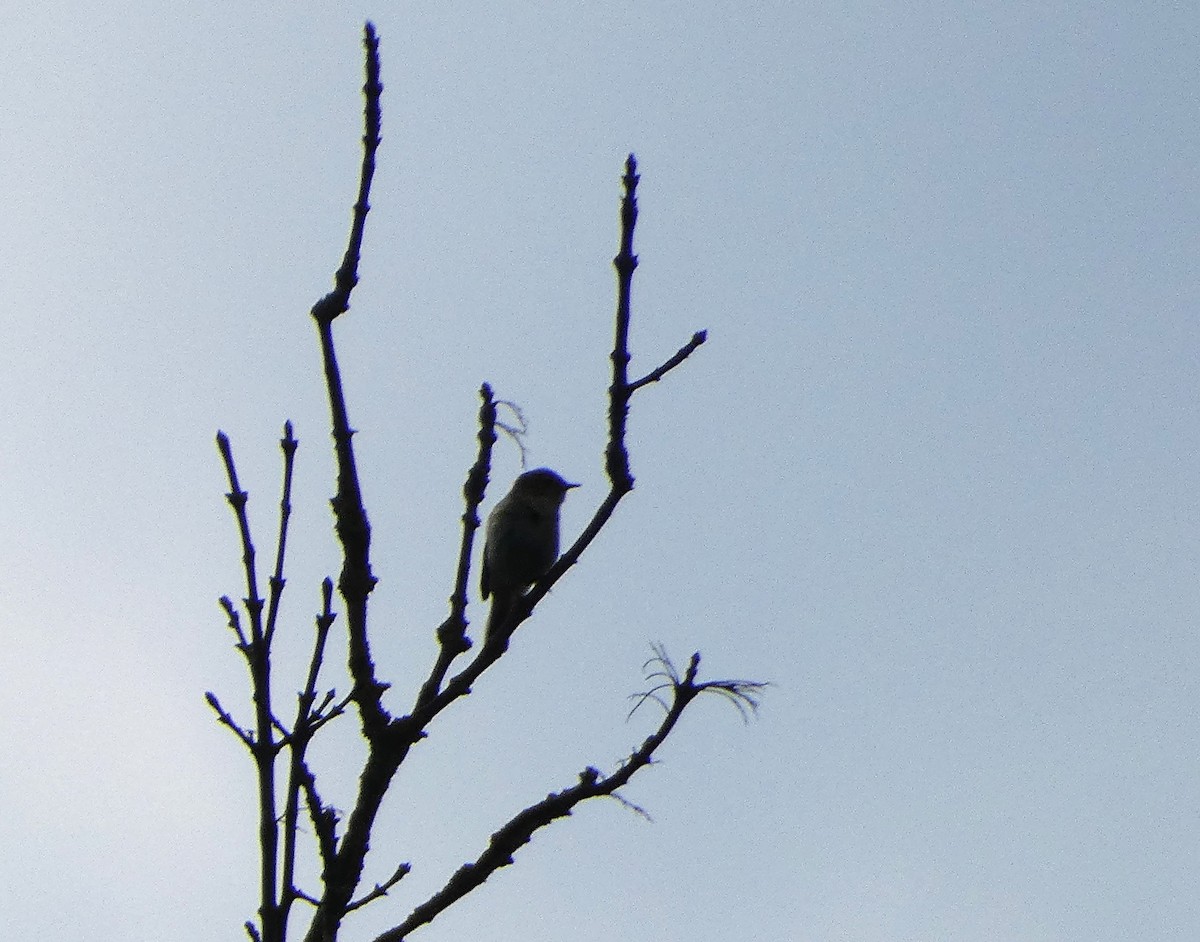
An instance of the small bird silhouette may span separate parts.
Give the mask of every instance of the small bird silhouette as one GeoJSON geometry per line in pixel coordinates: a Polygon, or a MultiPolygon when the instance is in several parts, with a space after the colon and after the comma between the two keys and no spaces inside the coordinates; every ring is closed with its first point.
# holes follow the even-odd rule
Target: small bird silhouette
{"type": "Polygon", "coordinates": [[[481,589],[483,598],[493,597],[486,630],[486,639],[493,638],[505,622],[515,600],[546,573],[559,557],[559,511],[568,490],[580,485],[567,482],[555,472],[545,467],[520,474],[510,491],[495,507],[488,518],[481,573],[481,589]]]}

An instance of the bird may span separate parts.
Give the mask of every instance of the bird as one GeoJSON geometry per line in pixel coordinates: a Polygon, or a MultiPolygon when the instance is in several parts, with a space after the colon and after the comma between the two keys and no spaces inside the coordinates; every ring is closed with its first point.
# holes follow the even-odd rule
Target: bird
{"type": "Polygon", "coordinates": [[[520,474],[508,494],[500,500],[489,516],[486,528],[481,573],[481,592],[484,599],[493,598],[484,639],[490,640],[497,636],[516,599],[541,578],[553,565],[559,554],[559,512],[568,491],[580,485],[568,482],[550,468],[541,468],[520,474]]]}

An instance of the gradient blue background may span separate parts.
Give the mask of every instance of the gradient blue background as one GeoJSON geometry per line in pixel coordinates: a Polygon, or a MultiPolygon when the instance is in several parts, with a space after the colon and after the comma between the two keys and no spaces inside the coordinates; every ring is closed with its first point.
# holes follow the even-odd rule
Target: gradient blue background
{"type": "MultiPolygon", "coordinates": [[[[637,487],[598,542],[523,629],[509,658],[431,729],[383,812],[368,881],[411,859],[413,875],[350,923],[343,938],[362,941],[401,919],[515,811],[570,783],[587,763],[611,768],[651,727],[652,714],[624,719],[650,641],[704,654],[704,674],[773,680],[760,720],[746,727],[720,702],[697,703],[653,767],[626,790],[654,825],[607,801],[536,837],[509,868],[419,937],[494,942],[578,939],[898,942],[1192,940],[1200,937],[1198,463],[1200,19],[1193,4],[680,2],[384,4],[16,3],[8,9],[0,81],[1,481],[0,607],[5,623],[0,675],[0,921],[11,939],[238,939],[255,903],[252,776],[245,756],[202,701],[208,688],[246,717],[244,674],[214,598],[240,594],[238,553],[212,433],[231,433],[265,559],[278,492],[277,436],[289,417],[301,441],[281,677],[302,670],[321,578],[338,565],[328,512],[332,468],[311,307],[341,258],[359,163],[362,20],[373,17],[383,38],[384,137],[355,306],[337,329],[375,541],[374,650],[401,710],[429,662],[451,582],[480,381],[526,409],[532,459],[584,484],[566,504],[566,534],[575,535],[603,495],[602,449],[621,162],[632,149],[642,162],[632,371],[648,371],[702,327],[711,339],[684,367],[637,396],[629,432],[637,487]]],[[[330,801],[347,808],[358,750],[352,721],[316,753],[330,801]]],[[[520,469],[514,449],[500,449],[493,498],[520,469]]]]}

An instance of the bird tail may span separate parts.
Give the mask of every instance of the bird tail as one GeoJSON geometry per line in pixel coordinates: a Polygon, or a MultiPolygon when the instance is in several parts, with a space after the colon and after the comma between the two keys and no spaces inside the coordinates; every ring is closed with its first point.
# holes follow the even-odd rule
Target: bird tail
{"type": "Polygon", "coordinates": [[[512,609],[517,594],[511,591],[493,591],[491,607],[486,627],[485,638],[485,643],[490,643],[499,636],[512,609]]]}

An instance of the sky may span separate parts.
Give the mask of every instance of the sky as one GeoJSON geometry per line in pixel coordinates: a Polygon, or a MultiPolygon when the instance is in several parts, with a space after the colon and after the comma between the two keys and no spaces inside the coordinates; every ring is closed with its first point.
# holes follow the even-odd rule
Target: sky
{"type": "MultiPolygon", "coordinates": [[[[622,165],[635,151],[641,173],[631,372],[649,371],[702,328],[710,340],[679,369],[635,397],[628,436],[636,485],[600,538],[521,629],[509,654],[429,729],[384,806],[366,875],[374,883],[408,860],[413,874],[345,926],[345,942],[369,939],[402,919],[516,811],[572,783],[587,764],[610,770],[655,725],[652,711],[625,718],[654,642],[681,662],[702,651],[702,677],[771,681],[758,717],[748,724],[717,698],[694,703],[658,758],[623,793],[654,819],[599,801],[536,836],[506,870],[413,939],[890,942],[1192,940],[1200,936],[1200,556],[1199,469],[1200,21],[1189,4],[680,2],[390,4],[12,2],[0,67],[0,294],[3,298],[0,592],[5,656],[0,659],[0,921],[10,938],[192,941],[239,938],[256,905],[254,793],[248,757],[203,702],[207,689],[247,717],[247,679],[215,599],[241,595],[239,550],[213,436],[231,435],[262,559],[269,557],[279,481],[278,435],[289,418],[301,443],[277,676],[281,703],[300,685],[322,579],[339,568],[330,515],[332,460],[311,304],[328,290],[344,246],[358,176],[364,20],[382,36],[384,133],[354,306],[335,329],[374,542],[373,649],[399,712],[429,667],[450,591],[481,381],[527,415],[529,459],[582,484],[563,509],[564,539],[577,535],[606,492],[602,461],[622,165]]],[[[330,801],[347,808],[361,750],[350,718],[331,727],[313,757],[330,801]]],[[[515,447],[498,445],[488,507],[522,468],[515,447]]],[[[326,682],[346,690],[338,656],[326,682]]]]}

